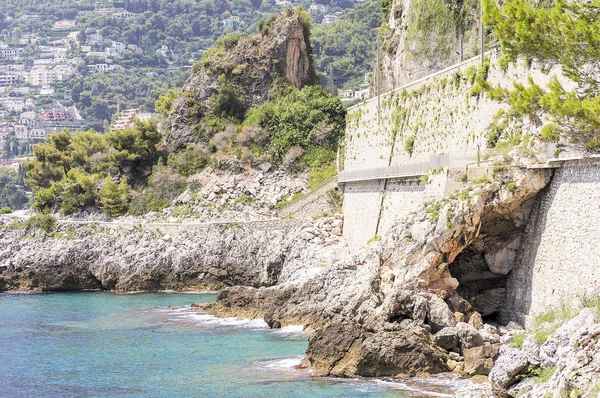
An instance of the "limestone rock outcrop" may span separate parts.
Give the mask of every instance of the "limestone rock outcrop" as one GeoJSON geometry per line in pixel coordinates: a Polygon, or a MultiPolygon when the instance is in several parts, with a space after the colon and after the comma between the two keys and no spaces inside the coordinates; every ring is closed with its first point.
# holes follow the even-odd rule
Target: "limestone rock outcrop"
{"type": "Polygon", "coordinates": [[[291,84],[298,88],[306,84],[316,81],[306,23],[299,11],[285,12],[273,20],[267,21],[259,34],[237,36],[233,35],[227,36],[218,41],[216,48],[208,51],[194,69],[184,86],[181,94],[174,102],[171,114],[163,126],[167,147],[171,150],[183,149],[187,144],[199,142],[198,122],[214,105],[212,99],[223,83],[218,77],[223,77],[235,92],[235,97],[242,109],[247,110],[267,101],[276,87],[278,77],[283,77],[291,84]]]}
{"type": "Polygon", "coordinates": [[[485,325],[482,317],[469,301],[460,296],[456,284],[445,281],[454,280],[450,266],[469,245],[496,236],[506,236],[509,245],[527,218],[527,203],[548,183],[549,175],[543,171],[529,171],[515,170],[515,173],[530,173],[532,178],[514,178],[523,182],[518,191],[506,196],[502,184],[492,183],[472,190],[469,200],[450,199],[445,207],[454,211],[451,223],[432,221],[426,210],[399,224],[381,242],[345,256],[313,273],[303,273],[303,279],[295,279],[279,285],[260,288],[226,289],[215,305],[203,309],[223,316],[235,316],[249,311],[264,317],[270,325],[282,326],[300,322],[316,333],[309,341],[308,359],[319,374],[343,376],[360,375],[406,375],[418,373],[419,366],[424,373],[449,370],[462,371],[467,364],[461,354],[469,353],[468,373],[485,375],[490,371],[501,338],[496,327],[485,325]],[[397,336],[415,336],[411,344],[403,346],[398,343],[397,336]],[[434,361],[426,363],[419,359],[418,351],[427,352],[434,361]],[[387,355],[387,351],[396,349],[404,354],[387,355]],[[236,303],[243,303],[239,309],[236,303]]]}
{"type": "Polygon", "coordinates": [[[310,337],[307,357],[316,375],[325,376],[352,377],[356,375],[370,377],[386,377],[412,376],[427,373],[438,373],[450,370],[446,364],[448,359],[447,353],[432,343],[429,332],[421,328],[401,329],[394,331],[373,332],[366,329],[362,326],[354,323],[341,321],[330,323],[319,329],[310,337]]]}
{"type": "Polygon", "coordinates": [[[597,396],[600,390],[599,378],[600,374],[600,322],[597,312],[598,308],[583,308],[577,316],[565,322],[540,346],[533,344],[524,344],[522,349],[506,346],[501,349],[500,355],[489,375],[490,382],[494,396],[500,398],[518,395],[522,397],[546,397],[549,391],[552,397],[570,396],[593,397],[597,396]],[[550,376],[534,383],[533,378],[540,373],[540,368],[550,376]]]}
{"type": "Polygon", "coordinates": [[[424,1],[406,0],[393,0],[390,9],[389,19],[383,31],[381,68],[382,66],[382,87],[384,91],[399,87],[427,75],[459,62],[461,47],[464,60],[474,56],[479,52],[479,10],[477,2],[453,0],[432,3],[424,1]]]}

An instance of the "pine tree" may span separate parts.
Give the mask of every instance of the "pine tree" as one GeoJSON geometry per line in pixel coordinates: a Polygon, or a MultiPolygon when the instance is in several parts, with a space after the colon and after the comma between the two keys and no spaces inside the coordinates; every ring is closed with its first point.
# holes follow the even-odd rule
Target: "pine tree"
{"type": "Polygon", "coordinates": [[[118,185],[111,177],[106,177],[100,190],[99,195],[102,211],[107,215],[111,217],[116,217],[124,214],[128,207],[128,198],[130,189],[124,178],[118,185]]]}
{"type": "Polygon", "coordinates": [[[529,86],[518,85],[512,90],[495,89],[513,108],[508,114],[527,116],[533,121],[542,121],[542,115],[550,116],[551,124],[544,127],[547,133],[551,125],[553,132],[550,138],[554,140],[561,136],[567,138],[571,143],[579,144],[587,150],[595,152],[600,151],[600,58],[600,0],[594,0],[587,2],[567,2],[563,0],[556,0],[553,8],[537,7],[527,0],[507,0],[501,8],[496,4],[496,0],[484,0],[485,22],[494,29],[494,35],[500,40],[505,60],[512,61],[522,58],[528,61],[537,61],[547,70],[554,66],[560,65],[564,75],[577,84],[576,88],[570,91],[564,88],[557,78],[553,78],[546,91],[531,80],[529,86]],[[556,126],[561,126],[558,136],[556,126]]]}

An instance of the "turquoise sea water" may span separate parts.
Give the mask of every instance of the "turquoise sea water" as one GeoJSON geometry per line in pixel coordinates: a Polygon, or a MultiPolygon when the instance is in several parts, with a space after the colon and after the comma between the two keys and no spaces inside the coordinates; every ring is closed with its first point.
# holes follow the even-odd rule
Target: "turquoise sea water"
{"type": "Polygon", "coordinates": [[[223,320],[195,312],[184,306],[214,300],[215,295],[157,293],[122,295],[103,293],[59,293],[55,294],[0,294],[0,397],[404,397],[451,396],[452,382],[442,381],[433,384],[418,379],[405,382],[382,380],[337,380],[311,377],[308,371],[294,368],[300,362],[307,345],[307,337],[297,326],[270,331],[262,321],[223,320]],[[433,388],[437,393],[432,395],[422,392],[423,388],[433,388]]]}

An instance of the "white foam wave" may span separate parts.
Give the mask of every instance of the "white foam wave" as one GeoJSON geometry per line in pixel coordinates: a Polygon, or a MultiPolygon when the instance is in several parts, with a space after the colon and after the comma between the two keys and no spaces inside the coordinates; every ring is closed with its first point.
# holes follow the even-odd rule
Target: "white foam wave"
{"type": "Polygon", "coordinates": [[[308,334],[304,332],[304,328],[303,325],[290,325],[277,329],[273,329],[272,332],[273,334],[292,335],[306,335],[308,334]]]}
{"type": "MultiPolygon", "coordinates": [[[[376,382],[375,383],[383,385],[389,388],[401,390],[405,392],[412,392],[420,394],[419,396],[433,397],[446,398],[450,398],[455,396],[452,394],[448,394],[430,391],[425,385],[419,387],[415,386],[413,382],[409,383],[404,382],[400,381],[393,381],[378,379],[372,381],[376,382]]],[[[435,388],[436,384],[440,384],[438,380],[431,380],[428,387],[435,388]]],[[[427,380],[419,380],[426,384],[427,380]]]]}
{"type": "Polygon", "coordinates": [[[187,308],[182,308],[178,309],[170,309],[169,312],[176,316],[172,319],[184,323],[190,323],[198,326],[211,327],[237,327],[251,329],[268,329],[268,325],[261,319],[253,319],[225,318],[221,318],[208,314],[198,313],[187,308]]]}
{"type": "Polygon", "coordinates": [[[295,370],[302,362],[305,356],[295,356],[297,357],[283,358],[270,361],[270,363],[265,366],[265,368],[283,370],[295,370]]]}

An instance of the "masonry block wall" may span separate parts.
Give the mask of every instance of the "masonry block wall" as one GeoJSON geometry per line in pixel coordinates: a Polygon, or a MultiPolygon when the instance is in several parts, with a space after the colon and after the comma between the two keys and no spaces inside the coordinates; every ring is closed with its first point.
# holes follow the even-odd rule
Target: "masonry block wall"
{"type": "Polygon", "coordinates": [[[591,295],[600,293],[600,160],[582,160],[580,161],[566,162],[562,168],[556,170],[551,182],[539,196],[535,208],[527,226],[525,237],[514,268],[508,280],[507,288],[508,292],[504,318],[528,322],[528,314],[537,314],[542,313],[560,304],[575,305],[577,300],[586,294],[591,295]]]}

